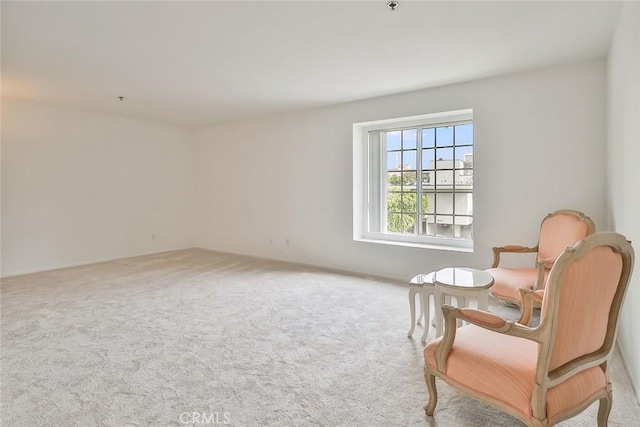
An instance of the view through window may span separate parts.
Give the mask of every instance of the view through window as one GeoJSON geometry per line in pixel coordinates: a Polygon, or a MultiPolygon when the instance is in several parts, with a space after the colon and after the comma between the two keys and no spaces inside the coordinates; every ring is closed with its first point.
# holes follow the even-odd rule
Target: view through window
{"type": "Polygon", "coordinates": [[[424,246],[435,248],[469,251],[473,249],[474,131],[473,110],[467,109],[454,111],[359,123],[354,124],[354,186],[353,231],[355,240],[377,243],[424,246]]]}
{"type": "Polygon", "coordinates": [[[390,233],[411,234],[455,238],[472,239],[473,213],[473,123],[464,123],[455,125],[431,127],[417,127],[383,132],[382,142],[386,148],[386,231],[390,233]]]}

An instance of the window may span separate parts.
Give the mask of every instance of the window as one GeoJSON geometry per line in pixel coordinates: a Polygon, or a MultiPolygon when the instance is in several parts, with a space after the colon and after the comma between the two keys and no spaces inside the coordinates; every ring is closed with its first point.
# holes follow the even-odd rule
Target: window
{"type": "Polygon", "coordinates": [[[451,112],[354,124],[354,240],[466,250],[472,250],[473,244],[473,126],[471,109],[451,112]]]}

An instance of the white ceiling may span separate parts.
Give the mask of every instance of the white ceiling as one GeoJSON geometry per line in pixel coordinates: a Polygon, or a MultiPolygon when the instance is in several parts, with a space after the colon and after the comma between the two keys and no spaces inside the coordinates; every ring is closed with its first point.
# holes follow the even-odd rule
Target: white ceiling
{"type": "Polygon", "coordinates": [[[606,55],[621,4],[614,2],[437,2],[399,0],[398,10],[391,12],[384,1],[210,2],[1,2],[2,97],[27,99],[99,112],[194,127],[285,111],[326,105],[447,84],[606,55]],[[117,96],[127,97],[120,103],[117,96]]]}

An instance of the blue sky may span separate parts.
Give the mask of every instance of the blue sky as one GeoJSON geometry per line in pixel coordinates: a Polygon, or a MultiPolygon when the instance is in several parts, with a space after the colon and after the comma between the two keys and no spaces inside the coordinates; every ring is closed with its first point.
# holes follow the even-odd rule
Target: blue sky
{"type": "MultiPolygon", "coordinates": [[[[461,125],[424,129],[422,131],[422,163],[424,168],[429,167],[430,161],[435,158],[439,159],[450,160],[454,158],[454,148],[450,147],[454,144],[454,126],[455,128],[455,141],[456,145],[473,144],[473,124],[465,124],[461,125]]],[[[387,150],[416,150],[418,129],[407,129],[409,130],[387,132],[387,150]]],[[[403,151],[403,158],[400,160],[400,151],[387,153],[387,162],[389,170],[394,169],[400,164],[408,165],[415,170],[416,167],[416,159],[417,151],[403,151]]],[[[459,160],[463,160],[465,154],[469,154],[473,152],[473,148],[470,146],[466,147],[457,147],[455,150],[455,158],[459,160]]]]}

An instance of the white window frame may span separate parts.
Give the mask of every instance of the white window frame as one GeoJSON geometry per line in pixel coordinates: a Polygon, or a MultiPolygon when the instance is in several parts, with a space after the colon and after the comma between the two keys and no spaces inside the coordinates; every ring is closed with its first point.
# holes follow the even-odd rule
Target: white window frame
{"type": "Polygon", "coordinates": [[[386,187],[386,176],[383,172],[386,159],[383,155],[380,141],[375,139],[378,131],[385,131],[416,126],[443,126],[465,122],[473,121],[473,109],[468,109],[357,123],[353,124],[353,237],[354,241],[394,245],[469,252],[473,252],[473,239],[441,237],[426,235],[416,235],[369,231],[369,221],[381,221],[381,215],[386,209],[386,204],[381,198],[382,193],[380,189],[386,187]],[[371,184],[375,179],[380,182],[371,184]]]}

